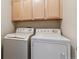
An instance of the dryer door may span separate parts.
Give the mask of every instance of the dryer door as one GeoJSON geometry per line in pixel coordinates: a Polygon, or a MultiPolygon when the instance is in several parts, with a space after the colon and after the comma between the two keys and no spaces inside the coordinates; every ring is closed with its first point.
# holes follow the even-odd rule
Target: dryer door
{"type": "Polygon", "coordinates": [[[39,42],[32,42],[32,51],[31,49],[32,53],[31,51],[32,56],[31,54],[32,59],[68,59],[67,56],[67,46],[66,45],[58,44],[53,43],[55,44],[51,43],[39,42]]]}

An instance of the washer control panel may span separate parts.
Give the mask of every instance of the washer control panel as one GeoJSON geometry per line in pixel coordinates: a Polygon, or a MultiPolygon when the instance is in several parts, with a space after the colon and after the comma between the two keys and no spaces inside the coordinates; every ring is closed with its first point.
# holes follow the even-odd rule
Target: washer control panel
{"type": "Polygon", "coordinates": [[[34,28],[18,28],[17,27],[16,32],[22,33],[21,32],[25,33],[29,33],[34,32],[34,28]]]}

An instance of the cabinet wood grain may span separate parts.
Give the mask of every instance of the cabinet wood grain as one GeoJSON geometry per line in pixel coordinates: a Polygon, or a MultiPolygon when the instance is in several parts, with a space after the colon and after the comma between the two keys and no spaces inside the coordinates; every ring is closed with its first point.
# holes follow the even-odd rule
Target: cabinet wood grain
{"type": "Polygon", "coordinates": [[[60,13],[59,6],[60,8],[59,1],[60,0],[45,0],[45,14],[46,18],[56,18],[60,17],[59,11],[60,13]]]}
{"type": "Polygon", "coordinates": [[[39,18],[43,19],[44,17],[44,8],[45,4],[44,6],[44,0],[33,0],[33,19],[39,19],[39,18]]]}
{"type": "Polygon", "coordinates": [[[21,13],[20,2],[13,2],[12,5],[12,20],[20,20],[21,18],[20,11],[21,13]]]}
{"type": "Polygon", "coordinates": [[[32,19],[32,15],[33,17],[32,12],[32,0],[26,0],[24,1],[23,2],[23,20],[28,20],[32,19]]]}
{"type": "Polygon", "coordinates": [[[50,20],[56,19],[60,19],[60,0],[12,0],[12,20],[15,21],[22,21],[27,20],[25,21],[30,20],[47,20],[52,19],[50,20]]]}

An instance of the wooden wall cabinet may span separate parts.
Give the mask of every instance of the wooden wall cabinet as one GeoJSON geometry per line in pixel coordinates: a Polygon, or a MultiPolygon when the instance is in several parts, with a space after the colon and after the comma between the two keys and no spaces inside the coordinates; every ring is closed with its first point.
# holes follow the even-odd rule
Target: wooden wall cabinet
{"type": "Polygon", "coordinates": [[[45,0],[45,15],[47,19],[58,18],[60,17],[60,13],[59,15],[60,9],[59,11],[60,7],[59,9],[60,5],[59,2],[61,1],[58,0],[45,0]]]}
{"type": "Polygon", "coordinates": [[[12,1],[12,17],[13,21],[22,20],[20,21],[25,20],[31,20],[32,18],[32,0],[14,0],[16,1],[12,1]]]}
{"type": "Polygon", "coordinates": [[[60,5],[60,0],[13,0],[12,3],[12,17],[13,21],[15,21],[19,20],[17,21],[22,20],[20,21],[27,20],[34,20],[43,19],[41,20],[46,19],[53,19],[61,17],[60,16],[60,7],[59,9],[60,5]]]}
{"type": "Polygon", "coordinates": [[[44,7],[45,5],[44,4],[45,0],[32,0],[33,2],[33,19],[44,19],[44,7]]]}
{"type": "Polygon", "coordinates": [[[13,0],[12,3],[12,20],[20,20],[21,18],[21,16],[20,13],[21,15],[20,11],[21,13],[20,2],[19,0],[13,0]]]}
{"type": "Polygon", "coordinates": [[[31,20],[33,15],[32,14],[32,0],[24,0],[23,3],[23,20],[31,20]]]}

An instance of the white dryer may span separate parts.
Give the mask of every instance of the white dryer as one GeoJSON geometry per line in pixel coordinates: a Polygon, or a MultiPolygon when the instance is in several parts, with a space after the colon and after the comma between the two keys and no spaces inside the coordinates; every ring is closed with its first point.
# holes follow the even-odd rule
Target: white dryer
{"type": "Polygon", "coordinates": [[[70,59],[70,43],[69,39],[68,39],[61,35],[60,29],[36,29],[36,31],[35,35],[31,37],[31,59],[70,59]]]}
{"type": "Polygon", "coordinates": [[[16,33],[7,34],[4,38],[3,41],[3,59],[28,59],[28,45],[29,43],[28,42],[30,38],[31,34],[32,36],[33,34],[34,29],[32,28],[17,28],[16,33]]]}

